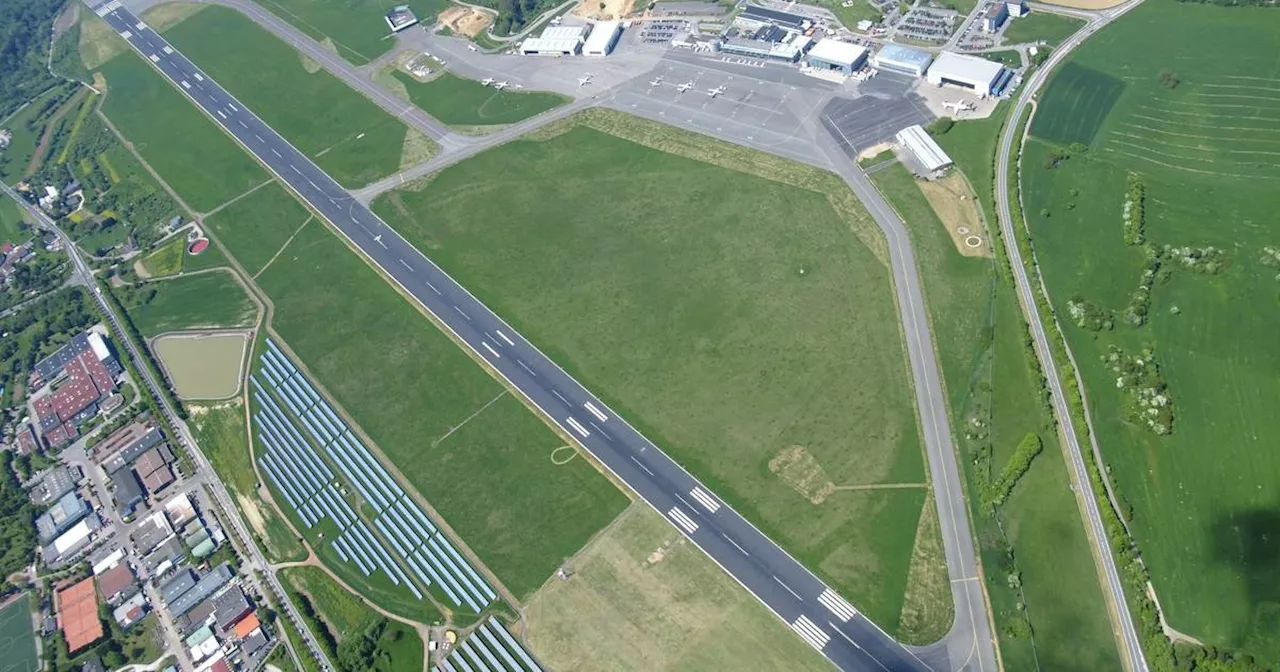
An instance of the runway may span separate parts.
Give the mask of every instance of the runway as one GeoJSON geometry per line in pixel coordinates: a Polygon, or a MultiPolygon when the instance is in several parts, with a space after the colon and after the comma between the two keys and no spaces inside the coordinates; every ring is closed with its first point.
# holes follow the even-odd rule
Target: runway
{"type": "Polygon", "coordinates": [[[603,465],[669,521],[804,639],[842,670],[926,670],[926,664],[876,626],[704,486],[516,332],[245,107],[118,2],[91,5],[126,41],[223,129],[227,131],[454,334],[463,343],[603,465]]]}

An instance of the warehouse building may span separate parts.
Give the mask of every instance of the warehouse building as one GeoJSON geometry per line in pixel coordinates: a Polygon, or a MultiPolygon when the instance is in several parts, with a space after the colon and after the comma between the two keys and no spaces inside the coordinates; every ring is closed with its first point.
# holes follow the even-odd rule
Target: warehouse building
{"type": "Polygon", "coordinates": [[[618,42],[623,30],[621,21],[604,21],[596,24],[592,29],[583,46],[583,53],[588,56],[607,56],[612,52],[618,42]]]}
{"type": "Polygon", "coordinates": [[[1012,73],[1000,64],[973,56],[942,52],[928,70],[925,76],[928,82],[937,86],[947,85],[969,90],[982,97],[1001,94],[1012,77],[1012,73]]]}
{"type": "Polygon", "coordinates": [[[545,29],[539,37],[525,39],[520,46],[521,53],[527,55],[549,55],[564,56],[580,54],[589,30],[588,26],[553,26],[545,29]]]}
{"type": "Polygon", "coordinates": [[[810,50],[806,58],[806,62],[810,67],[821,70],[838,71],[846,75],[850,75],[859,70],[865,65],[867,56],[867,49],[858,45],[834,39],[822,39],[810,50]]]}
{"type": "Polygon", "coordinates": [[[885,45],[871,60],[873,67],[882,70],[906,74],[916,77],[924,76],[933,56],[927,52],[897,45],[885,45]]]}
{"type": "Polygon", "coordinates": [[[928,172],[935,172],[949,166],[953,163],[951,159],[937,143],[920,125],[916,124],[903,129],[896,134],[895,139],[899,145],[909,151],[922,165],[928,172]]]}

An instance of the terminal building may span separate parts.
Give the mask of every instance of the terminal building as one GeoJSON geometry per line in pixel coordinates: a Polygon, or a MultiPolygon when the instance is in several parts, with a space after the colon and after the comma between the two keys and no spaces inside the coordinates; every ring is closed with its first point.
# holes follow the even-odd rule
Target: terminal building
{"type": "Polygon", "coordinates": [[[588,56],[606,56],[610,54],[617,44],[623,30],[622,22],[616,20],[600,22],[593,27],[583,46],[583,53],[588,56]]]}
{"type": "Polygon", "coordinates": [[[850,75],[859,70],[865,65],[867,58],[867,51],[865,47],[834,39],[822,39],[807,53],[806,62],[811,68],[822,70],[837,71],[846,75],[850,75]]]}
{"type": "Polygon", "coordinates": [[[937,143],[920,125],[916,124],[903,129],[895,135],[895,139],[899,145],[911,153],[928,172],[935,172],[952,165],[952,160],[937,143]]]}
{"type": "Polygon", "coordinates": [[[797,62],[813,42],[809,38],[802,36],[797,36],[789,42],[773,42],[754,39],[732,38],[724,41],[720,48],[720,52],[778,62],[793,63],[797,62]]]}
{"type": "Polygon", "coordinates": [[[589,30],[588,26],[553,26],[545,29],[539,37],[525,39],[520,46],[520,53],[527,55],[545,55],[566,56],[577,55],[582,52],[583,44],[589,30]]]}
{"type": "Polygon", "coordinates": [[[877,69],[920,77],[924,76],[933,56],[927,52],[897,45],[890,44],[885,46],[871,58],[872,65],[877,69]]]}
{"type": "Polygon", "coordinates": [[[1001,94],[1012,78],[1013,73],[1000,64],[973,56],[942,52],[928,69],[926,75],[927,81],[936,86],[952,86],[971,91],[982,98],[1001,94]]]}

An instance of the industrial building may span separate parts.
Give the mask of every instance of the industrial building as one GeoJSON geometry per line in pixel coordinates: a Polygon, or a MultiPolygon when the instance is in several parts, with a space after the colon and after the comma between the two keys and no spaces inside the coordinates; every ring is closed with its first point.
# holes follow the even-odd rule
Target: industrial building
{"type": "Polygon", "coordinates": [[[942,52],[928,70],[925,76],[928,82],[937,86],[947,85],[969,90],[983,98],[993,95],[1000,95],[1012,77],[1012,72],[1000,64],[973,56],[942,52]]]}
{"type": "Polygon", "coordinates": [[[35,520],[35,524],[40,542],[45,545],[50,542],[74,525],[87,515],[91,510],[87,503],[74,492],[68,492],[60,498],[56,504],[35,520]]]}
{"type": "Polygon", "coordinates": [[[623,30],[622,23],[616,20],[596,23],[592,29],[583,46],[583,54],[589,56],[607,56],[612,52],[618,42],[623,30]]]}
{"type": "Polygon", "coordinates": [[[418,19],[412,10],[408,5],[401,5],[395,7],[384,16],[386,22],[393,33],[406,29],[418,23],[418,19]]]}
{"type": "Polygon", "coordinates": [[[737,17],[737,21],[753,23],[758,26],[775,25],[798,31],[802,31],[813,25],[812,20],[802,15],[770,9],[749,4],[737,17]]]}
{"type": "Polygon", "coordinates": [[[821,39],[808,53],[806,61],[809,66],[816,69],[838,71],[846,75],[850,75],[859,70],[865,65],[867,57],[867,49],[851,43],[833,39],[821,39]]]}
{"type": "Polygon", "coordinates": [[[903,129],[896,134],[895,139],[899,145],[909,151],[921,164],[928,172],[935,172],[949,166],[953,163],[951,159],[937,143],[920,125],[916,124],[903,129]]]}
{"type": "Polygon", "coordinates": [[[988,33],[997,33],[1009,17],[1009,12],[1007,4],[1002,1],[997,1],[989,5],[983,14],[982,25],[982,29],[988,33]]]}
{"type": "Polygon", "coordinates": [[[583,44],[589,32],[589,26],[552,26],[545,29],[539,37],[525,39],[520,46],[521,53],[527,55],[555,55],[560,56],[577,55],[582,52],[583,44]]]}
{"type": "Polygon", "coordinates": [[[897,45],[887,45],[871,58],[872,65],[877,69],[911,75],[915,77],[924,77],[933,56],[927,52],[897,45]]]}

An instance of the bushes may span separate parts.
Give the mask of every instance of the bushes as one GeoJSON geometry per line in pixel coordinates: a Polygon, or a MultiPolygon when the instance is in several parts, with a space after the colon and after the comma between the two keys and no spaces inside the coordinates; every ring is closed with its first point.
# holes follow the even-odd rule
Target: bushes
{"type": "Polygon", "coordinates": [[[931,123],[926,127],[926,131],[933,136],[942,136],[949,132],[954,126],[954,120],[948,116],[943,116],[931,123]]]}
{"type": "Polygon", "coordinates": [[[1111,331],[1114,327],[1114,313],[1097,305],[1076,294],[1067,303],[1068,312],[1075,324],[1080,328],[1095,332],[1100,331],[1111,331]]]}
{"type": "Polygon", "coordinates": [[[1173,405],[1155,357],[1154,346],[1146,345],[1138,356],[1129,355],[1115,345],[1111,345],[1108,354],[1101,358],[1116,376],[1116,387],[1122,390],[1126,399],[1126,415],[1130,421],[1142,426],[1159,435],[1169,435],[1173,428],[1173,405]]]}
{"type": "Polygon", "coordinates": [[[1144,232],[1145,228],[1145,184],[1137,173],[1129,173],[1129,185],[1124,206],[1123,215],[1124,223],[1123,236],[1126,243],[1132,245],[1142,245],[1145,240],[1144,232]]]}
{"type": "Polygon", "coordinates": [[[982,494],[984,506],[993,509],[1003,504],[1012,491],[1019,479],[1026,473],[1035,457],[1043,451],[1043,442],[1037,434],[1029,432],[1019,444],[1002,469],[999,477],[985,487],[982,494]]]}

